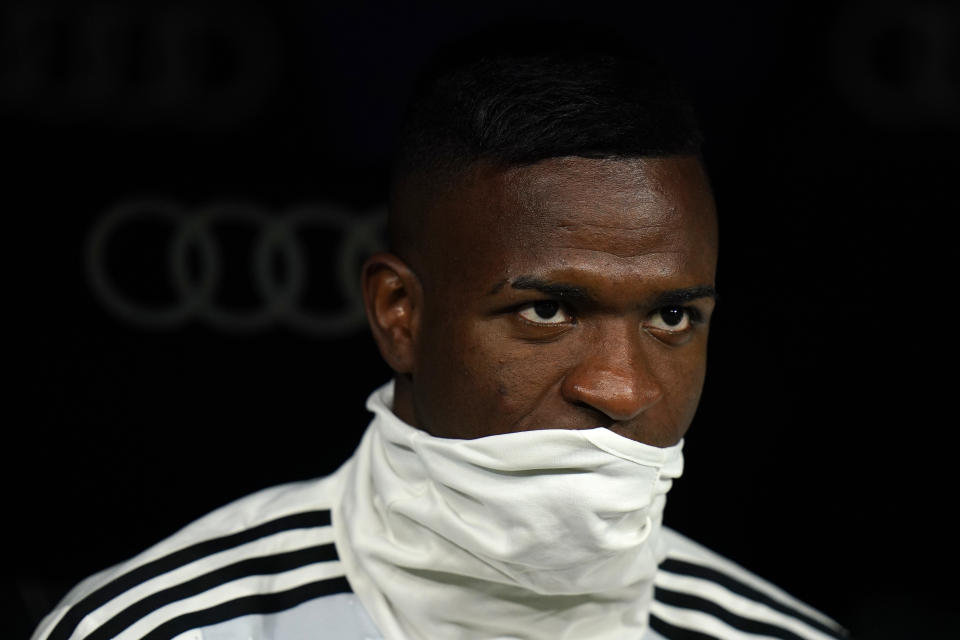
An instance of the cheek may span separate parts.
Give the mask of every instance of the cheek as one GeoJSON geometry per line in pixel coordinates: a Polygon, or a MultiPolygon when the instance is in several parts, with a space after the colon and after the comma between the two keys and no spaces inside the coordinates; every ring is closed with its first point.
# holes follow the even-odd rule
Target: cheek
{"type": "Polygon", "coordinates": [[[480,412],[495,415],[498,422],[509,422],[515,414],[522,411],[527,400],[532,394],[531,385],[537,380],[535,363],[512,348],[497,331],[482,331],[472,337],[471,346],[465,350],[465,369],[477,392],[478,400],[482,397],[485,406],[479,407],[480,412]]]}
{"type": "Polygon", "coordinates": [[[469,393],[470,416],[465,418],[475,422],[474,428],[484,434],[506,433],[521,430],[526,417],[535,413],[553,389],[559,389],[563,366],[545,345],[533,345],[505,338],[503,329],[495,322],[481,323],[468,341],[470,346],[464,349],[463,376],[462,382],[469,393]]]}
{"type": "Polygon", "coordinates": [[[557,404],[562,396],[560,391],[566,371],[570,369],[575,358],[573,349],[568,345],[550,345],[513,342],[509,350],[504,349],[499,351],[496,358],[497,365],[494,377],[496,381],[496,395],[498,432],[525,430],[536,424],[548,424],[563,417],[557,413],[557,404]]]}
{"type": "Polygon", "coordinates": [[[532,400],[538,396],[539,385],[543,379],[543,368],[535,360],[501,355],[498,359],[496,372],[497,394],[499,410],[505,414],[511,415],[523,412],[532,400]]]}
{"type": "Polygon", "coordinates": [[[666,403],[671,415],[671,422],[683,433],[687,430],[694,417],[700,398],[706,373],[705,345],[690,353],[688,357],[675,361],[670,369],[670,378],[667,384],[669,391],[667,395],[670,400],[666,403]]]}
{"type": "Polygon", "coordinates": [[[502,336],[491,330],[481,321],[456,325],[440,323],[426,327],[425,340],[418,345],[418,361],[422,364],[415,373],[415,390],[422,427],[438,437],[471,438],[509,431],[517,415],[522,415],[526,387],[532,375],[506,346],[502,336]]]}

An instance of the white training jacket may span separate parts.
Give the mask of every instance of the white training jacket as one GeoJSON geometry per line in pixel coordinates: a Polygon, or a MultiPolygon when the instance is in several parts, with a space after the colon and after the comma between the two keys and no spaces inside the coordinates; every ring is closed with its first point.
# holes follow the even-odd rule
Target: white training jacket
{"type": "MultiPolygon", "coordinates": [[[[350,586],[351,575],[339,558],[331,513],[335,511],[353,458],[332,476],[266,489],[222,507],[133,558],[93,576],[76,586],[37,628],[32,640],[313,640],[403,640],[383,636],[350,586]]],[[[656,575],[648,628],[642,638],[624,640],[779,638],[783,639],[820,640],[845,637],[845,631],[827,617],[737,565],[664,526],[668,552],[656,575]]]]}

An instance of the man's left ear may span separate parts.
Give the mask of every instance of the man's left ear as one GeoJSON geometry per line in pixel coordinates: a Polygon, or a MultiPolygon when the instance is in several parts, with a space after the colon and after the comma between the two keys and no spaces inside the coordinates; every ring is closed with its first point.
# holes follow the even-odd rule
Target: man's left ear
{"type": "Polygon", "coordinates": [[[362,270],[362,285],[366,312],[373,336],[384,359],[393,370],[400,374],[413,373],[415,366],[415,342],[422,303],[422,288],[416,275],[400,258],[390,253],[381,252],[370,257],[365,263],[362,270]]]}

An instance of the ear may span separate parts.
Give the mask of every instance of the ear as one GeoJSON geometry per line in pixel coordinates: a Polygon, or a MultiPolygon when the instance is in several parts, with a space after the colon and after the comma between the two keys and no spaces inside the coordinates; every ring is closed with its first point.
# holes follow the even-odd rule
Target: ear
{"type": "Polygon", "coordinates": [[[394,371],[400,374],[411,374],[415,367],[414,349],[422,303],[422,288],[416,275],[401,259],[391,253],[377,253],[366,260],[362,270],[362,286],[367,317],[375,340],[383,358],[394,371]]]}

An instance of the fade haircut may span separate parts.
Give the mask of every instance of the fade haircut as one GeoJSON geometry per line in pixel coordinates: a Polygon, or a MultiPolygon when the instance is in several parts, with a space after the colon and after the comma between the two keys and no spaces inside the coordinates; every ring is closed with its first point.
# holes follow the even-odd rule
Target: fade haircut
{"type": "Polygon", "coordinates": [[[485,33],[440,54],[422,77],[411,100],[398,139],[392,169],[388,228],[391,249],[405,259],[423,228],[422,209],[432,196],[456,183],[457,176],[474,163],[485,161],[507,167],[530,165],[549,158],[572,156],[599,159],[700,155],[702,138],[691,104],[661,65],[648,55],[623,44],[612,35],[562,27],[533,30],[526,24],[485,33]]]}

